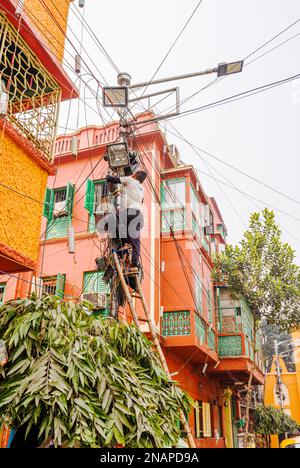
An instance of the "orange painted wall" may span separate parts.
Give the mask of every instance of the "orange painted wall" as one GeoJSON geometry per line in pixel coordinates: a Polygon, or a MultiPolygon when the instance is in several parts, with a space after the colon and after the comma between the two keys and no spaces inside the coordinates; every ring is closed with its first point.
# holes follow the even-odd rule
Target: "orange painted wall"
{"type": "Polygon", "coordinates": [[[64,55],[65,35],[67,27],[69,4],[74,0],[25,0],[25,11],[35,26],[43,37],[47,45],[60,61],[62,61],[64,55]]]}
{"type": "Polygon", "coordinates": [[[5,134],[1,136],[0,149],[0,182],[7,187],[0,186],[0,197],[1,201],[0,216],[0,242],[10,247],[35,263],[38,261],[40,227],[45,191],[47,185],[48,173],[20,146],[9,135],[5,134]],[[22,196],[25,195],[30,198],[22,196]]]}

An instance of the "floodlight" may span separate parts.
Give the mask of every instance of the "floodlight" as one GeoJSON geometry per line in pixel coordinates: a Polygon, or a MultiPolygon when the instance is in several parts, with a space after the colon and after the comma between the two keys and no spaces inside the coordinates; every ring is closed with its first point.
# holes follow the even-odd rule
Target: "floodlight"
{"type": "Polygon", "coordinates": [[[218,69],[218,77],[220,77],[238,73],[242,72],[244,63],[244,61],[236,61],[238,62],[227,63],[223,63],[219,64],[218,69]]]}
{"type": "Polygon", "coordinates": [[[128,166],[130,162],[129,159],[129,155],[127,145],[126,143],[116,143],[118,144],[113,144],[108,146],[108,160],[110,168],[113,169],[123,168],[128,166]]]}
{"type": "Polygon", "coordinates": [[[127,107],[128,105],[128,88],[126,87],[105,87],[107,88],[103,88],[103,106],[106,107],[127,107]]]}

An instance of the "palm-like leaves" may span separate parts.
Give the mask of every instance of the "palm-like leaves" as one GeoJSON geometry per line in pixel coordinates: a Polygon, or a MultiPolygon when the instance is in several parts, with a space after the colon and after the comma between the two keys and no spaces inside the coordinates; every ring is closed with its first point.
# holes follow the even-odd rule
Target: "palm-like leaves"
{"type": "Polygon", "coordinates": [[[66,303],[55,297],[46,296],[38,300],[33,298],[6,304],[0,308],[0,338],[5,341],[9,354],[9,362],[0,372],[0,422],[5,422],[17,427],[25,425],[28,433],[32,427],[38,427],[41,440],[51,437],[57,445],[64,444],[68,446],[104,447],[122,444],[128,447],[160,447],[176,444],[180,435],[177,422],[179,405],[187,410],[191,401],[180,389],[172,384],[161,368],[157,355],[153,352],[151,343],[134,327],[119,324],[110,320],[104,321],[88,315],[86,309],[82,304],[66,303]]]}

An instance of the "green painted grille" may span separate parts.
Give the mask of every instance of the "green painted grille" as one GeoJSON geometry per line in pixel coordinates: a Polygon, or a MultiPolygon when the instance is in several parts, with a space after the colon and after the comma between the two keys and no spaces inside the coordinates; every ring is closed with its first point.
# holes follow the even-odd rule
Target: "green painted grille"
{"type": "Polygon", "coordinates": [[[199,340],[201,344],[205,344],[207,342],[206,337],[206,325],[204,321],[196,314],[195,315],[195,321],[196,335],[199,340]]]}
{"type": "Polygon", "coordinates": [[[190,312],[182,311],[184,312],[167,312],[163,314],[162,332],[163,336],[183,336],[190,335],[191,333],[190,312]]]}
{"type": "Polygon", "coordinates": [[[242,354],[242,337],[240,336],[220,336],[219,339],[219,356],[223,357],[230,356],[241,356],[242,354]]]}
{"type": "Polygon", "coordinates": [[[211,328],[208,333],[208,341],[209,349],[216,350],[216,335],[215,333],[211,328]]]}

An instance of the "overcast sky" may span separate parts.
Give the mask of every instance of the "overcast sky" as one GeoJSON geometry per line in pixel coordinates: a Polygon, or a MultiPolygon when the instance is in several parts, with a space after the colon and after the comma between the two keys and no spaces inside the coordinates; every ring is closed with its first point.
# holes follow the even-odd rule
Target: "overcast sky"
{"type": "MultiPolygon", "coordinates": [[[[207,194],[216,198],[222,212],[229,231],[229,240],[234,243],[240,240],[251,212],[268,205],[288,213],[299,220],[276,211],[276,217],[284,233],[284,239],[290,243],[297,252],[297,259],[300,263],[300,205],[281,196],[201,153],[207,163],[193,152],[190,146],[172,135],[174,127],[191,143],[264,182],[300,202],[299,164],[299,152],[300,79],[280,87],[238,101],[174,120],[167,127],[169,143],[176,143],[180,151],[182,160],[226,183],[230,184],[264,202],[251,201],[242,194],[205,176],[200,177],[207,194]]],[[[300,18],[300,0],[204,0],[200,7],[157,75],[158,78],[198,71],[215,66],[220,62],[238,60],[246,57],[272,37],[300,18]]],[[[149,80],[152,76],[197,4],[199,0],[131,0],[127,1],[113,0],[106,2],[98,0],[85,0],[85,19],[120,70],[130,72],[134,82],[149,80]]],[[[182,110],[192,109],[247,90],[292,76],[300,73],[300,21],[292,28],[248,60],[259,56],[287,39],[299,34],[284,45],[246,67],[242,74],[229,77],[204,90],[182,106],[182,110]]],[[[105,81],[112,85],[116,85],[116,72],[85,30],[82,55],[88,66],[101,82],[105,81]]],[[[95,99],[86,89],[86,102],[93,110],[81,104],[79,116],[79,127],[89,124],[102,125],[95,99]]],[[[175,83],[180,89],[182,99],[201,89],[216,77],[208,76],[175,83]]],[[[73,34],[80,38],[81,28],[74,5],[79,3],[75,0],[70,17],[68,35],[75,47],[80,47],[73,34]]],[[[76,101],[72,106],[67,128],[77,129],[77,106],[76,101]]],[[[67,67],[73,66],[75,50],[69,44],[65,57],[67,67]]],[[[61,128],[66,125],[68,109],[64,103],[61,115],[61,128]]],[[[175,101],[166,100],[158,106],[159,110],[165,109],[175,101]]],[[[96,90],[95,81],[91,80],[90,85],[96,90]]],[[[84,98],[84,86],[81,91],[84,98]]]]}

